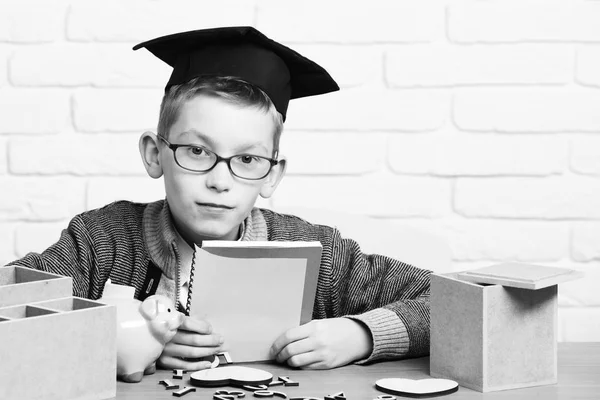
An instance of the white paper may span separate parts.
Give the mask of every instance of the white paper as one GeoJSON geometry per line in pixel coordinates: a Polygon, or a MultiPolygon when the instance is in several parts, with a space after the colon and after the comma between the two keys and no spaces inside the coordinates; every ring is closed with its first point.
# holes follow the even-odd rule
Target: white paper
{"type": "Polygon", "coordinates": [[[224,350],[229,352],[234,362],[270,360],[270,348],[275,339],[287,330],[300,325],[307,265],[307,258],[235,258],[216,255],[197,247],[190,315],[206,319],[213,327],[214,332],[221,334],[225,339],[224,350]]]}

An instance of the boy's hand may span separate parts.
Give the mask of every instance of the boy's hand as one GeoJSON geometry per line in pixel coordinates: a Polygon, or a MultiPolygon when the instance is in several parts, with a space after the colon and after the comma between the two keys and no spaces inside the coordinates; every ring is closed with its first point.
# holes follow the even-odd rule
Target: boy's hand
{"type": "Polygon", "coordinates": [[[278,362],[286,362],[289,366],[311,369],[327,369],[342,366],[354,361],[365,358],[372,353],[372,338],[368,329],[359,322],[346,318],[332,318],[311,321],[306,324],[289,330],[280,336],[271,347],[271,353],[278,362]]]}
{"type": "Polygon", "coordinates": [[[212,327],[207,321],[193,318],[188,316],[184,316],[183,322],[172,340],[167,343],[161,355],[158,360],[158,364],[161,368],[172,369],[182,369],[192,371],[209,368],[212,362],[198,360],[198,358],[209,356],[221,351],[223,340],[221,336],[212,332],[212,327]]]}

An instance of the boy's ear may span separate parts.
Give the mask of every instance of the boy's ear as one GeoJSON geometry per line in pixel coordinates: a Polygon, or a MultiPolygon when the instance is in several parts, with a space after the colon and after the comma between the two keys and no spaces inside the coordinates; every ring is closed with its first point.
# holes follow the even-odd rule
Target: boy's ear
{"type": "Polygon", "coordinates": [[[272,196],[276,188],[285,174],[286,168],[286,161],[285,157],[281,157],[277,165],[273,167],[263,183],[260,193],[260,196],[264,198],[268,198],[272,196]]]}
{"type": "Polygon", "coordinates": [[[155,179],[161,178],[163,172],[162,168],[160,164],[158,144],[159,139],[153,132],[144,132],[141,136],[139,142],[139,149],[143,164],[149,176],[155,179]]]}

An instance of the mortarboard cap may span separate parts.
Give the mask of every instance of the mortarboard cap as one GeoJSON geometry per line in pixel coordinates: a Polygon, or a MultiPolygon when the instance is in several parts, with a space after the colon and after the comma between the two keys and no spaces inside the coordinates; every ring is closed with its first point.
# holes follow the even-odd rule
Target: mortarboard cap
{"type": "Polygon", "coordinates": [[[285,120],[289,100],[304,97],[328,93],[339,90],[338,85],[322,67],[291,49],[270,39],[252,27],[225,27],[192,31],[169,35],[144,42],[133,47],[134,51],[143,47],[174,68],[165,90],[174,85],[181,84],[199,76],[231,76],[239,78],[260,88],[267,94],[285,120]]]}

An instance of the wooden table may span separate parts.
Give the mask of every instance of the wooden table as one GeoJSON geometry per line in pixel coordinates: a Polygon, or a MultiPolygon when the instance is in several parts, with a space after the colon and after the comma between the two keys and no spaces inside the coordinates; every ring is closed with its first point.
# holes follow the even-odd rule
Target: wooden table
{"type": "MultiPolygon", "coordinates": [[[[332,370],[320,371],[298,370],[272,364],[243,364],[266,370],[276,376],[288,376],[301,384],[297,387],[276,386],[271,389],[285,392],[289,397],[309,396],[322,398],[326,395],[343,391],[349,400],[371,400],[382,394],[374,388],[374,382],[381,378],[396,377],[418,379],[429,378],[429,357],[399,361],[383,362],[365,366],[352,365],[332,370]]],[[[455,393],[438,398],[451,400],[466,399],[540,399],[544,400],[565,399],[600,399],[600,343],[560,343],[558,347],[558,384],[529,388],[486,393],[481,393],[462,387],[455,393]]],[[[160,379],[169,379],[181,385],[189,386],[189,374],[184,375],[184,381],[172,379],[172,371],[159,370],[156,374],[144,377],[142,383],[132,384],[117,382],[117,399],[175,399],[171,391],[158,384],[160,379]]],[[[213,393],[220,388],[197,388],[196,392],[181,397],[186,400],[201,399],[212,399],[213,393]]],[[[255,399],[250,391],[246,393],[245,400],[255,399]]],[[[400,400],[404,397],[396,397],[400,400]]]]}

